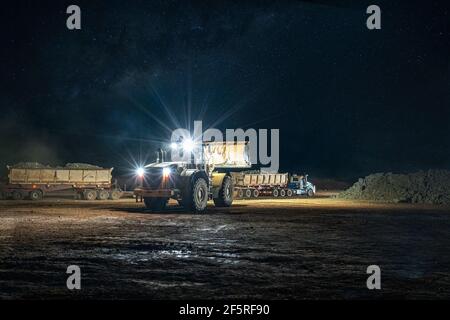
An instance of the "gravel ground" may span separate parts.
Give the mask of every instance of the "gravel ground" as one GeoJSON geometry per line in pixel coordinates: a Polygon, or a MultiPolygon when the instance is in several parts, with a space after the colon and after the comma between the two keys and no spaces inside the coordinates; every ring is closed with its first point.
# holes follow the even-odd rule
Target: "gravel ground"
{"type": "Polygon", "coordinates": [[[164,213],[148,212],[132,200],[90,202],[56,199],[39,202],[0,201],[0,299],[48,299],[59,298],[92,299],[221,299],[226,298],[311,299],[450,298],[450,208],[441,206],[375,203],[327,198],[302,199],[287,200],[237,200],[232,208],[218,209],[211,207],[208,213],[203,215],[190,214],[173,205],[164,213]],[[366,289],[366,267],[373,264],[380,265],[382,290],[370,290],[366,289]],[[66,287],[67,265],[80,265],[82,290],[69,291],[66,287]]]}

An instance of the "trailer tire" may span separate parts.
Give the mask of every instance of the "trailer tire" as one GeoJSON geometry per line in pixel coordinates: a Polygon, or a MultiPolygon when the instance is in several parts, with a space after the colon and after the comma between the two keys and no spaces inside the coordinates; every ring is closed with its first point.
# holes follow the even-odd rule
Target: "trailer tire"
{"type": "Polygon", "coordinates": [[[123,193],[122,191],[115,189],[117,190],[113,190],[110,194],[110,199],[113,200],[118,200],[122,197],[123,193]]]}
{"type": "Polygon", "coordinates": [[[185,208],[193,212],[202,213],[206,211],[207,204],[208,198],[208,185],[206,181],[203,177],[197,177],[192,181],[189,189],[183,197],[182,202],[185,208]]]}
{"type": "Polygon", "coordinates": [[[274,189],[272,192],[273,197],[278,197],[279,195],[279,190],[278,189],[274,189]]]}
{"type": "Polygon", "coordinates": [[[43,199],[43,195],[42,191],[38,190],[32,190],[29,194],[29,196],[30,200],[37,201],[37,200],[41,200],[43,199]]]}
{"type": "Polygon", "coordinates": [[[286,191],[286,195],[289,197],[292,197],[293,195],[293,191],[291,189],[287,189],[286,191]]]}
{"type": "Polygon", "coordinates": [[[4,200],[7,199],[6,193],[2,191],[0,191],[0,200],[4,200]]]}
{"type": "Polygon", "coordinates": [[[24,198],[24,196],[22,192],[20,191],[15,190],[15,191],[12,192],[12,199],[15,200],[23,200],[24,198]]]}
{"type": "Polygon", "coordinates": [[[237,194],[238,192],[238,197],[242,199],[244,196],[244,190],[242,189],[238,189],[238,190],[237,194]]]}
{"type": "Polygon", "coordinates": [[[97,192],[95,190],[89,189],[87,189],[83,191],[83,196],[84,200],[86,200],[91,201],[96,199],[97,197],[97,192]]]}
{"type": "Polygon", "coordinates": [[[254,198],[258,198],[260,193],[259,190],[255,189],[253,191],[253,196],[254,198]]]}
{"type": "Polygon", "coordinates": [[[286,195],[286,191],[283,189],[280,190],[280,195],[281,197],[285,197],[286,195]]]}
{"type": "Polygon", "coordinates": [[[167,202],[168,199],[164,198],[144,197],[144,203],[147,209],[149,209],[153,211],[161,211],[165,209],[167,202]]]}
{"type": "Polygon", "coordinates": [[[225,176],[222,182],[222,185],[219,191],[218,198],[214,198],[213,200],[216,207],[229,207],[232,205],[233,199],[233,187],[231,178],[229,176],[225,176]]]}
{"type": "Polygon", "coordinates": [[[98,191],[97,199],[100,200],[108,200],[110,197],[110,193],[106,190],[102,190],[98,191]]]}

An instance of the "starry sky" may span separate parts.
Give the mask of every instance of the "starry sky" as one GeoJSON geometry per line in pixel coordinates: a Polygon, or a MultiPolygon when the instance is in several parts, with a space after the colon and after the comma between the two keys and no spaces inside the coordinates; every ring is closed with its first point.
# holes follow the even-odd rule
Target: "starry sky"
{"type": "Polygon", "coordinates": [[[450,168],[450,64],[450,21],[449,6],[437,1],[155,1],[132,0],[128,1],[31,1],[19,0],[2,3],[1,22],[2,29],[0,117],[0,167],[22,161],[37,161],[53,165],[69,162],[85,162],[125,170],[133,163],[151,161],[154,150],[168,142],[172,129],[192,126],[194,120],[202,120],[204,125],[221,128],[280,128],[280,171],[307,172],[313,176],[350,180],[372,172],[387,171],[401,172],[432,168],[450,168]],[[71,4],[80,5],[82,14],[82,30],[70,31],[66,28],[66,8],[71,4]],[[382,29],[373,31],[366,29],[366,9],[369,4],[378,4],[382,11],[382,29]]]}

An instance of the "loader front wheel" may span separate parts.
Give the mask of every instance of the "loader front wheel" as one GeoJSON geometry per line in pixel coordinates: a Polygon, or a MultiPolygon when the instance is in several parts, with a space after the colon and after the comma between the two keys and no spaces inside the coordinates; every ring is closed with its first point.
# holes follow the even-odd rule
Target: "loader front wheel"
{"type": "Polygon", "coordinates": [[[161,211],[165,209],[167,202],[168,199],[164,198],[156,198],[144,197],[144,203],[147,209],[149,209],[153,211],[161,211]]]}
{"type": "Polygon", "coordinates": [[[214,198],[213,200],[216,207],[229,207],[232,205],[233,199],[233,187],[231,179],[229,176],[225,176],[222,182],[222,185],[219,191],[219,195],[218,198],[214,198]]]}
{"type": "Polygon", "coordinates": [[[187,208],[194,212],[201,213],[205,212],[206,210],[208,198],[208,186],[206,181],[203,177],[199,177],[194,180],[191,186],[186,205],[187,208]]]}

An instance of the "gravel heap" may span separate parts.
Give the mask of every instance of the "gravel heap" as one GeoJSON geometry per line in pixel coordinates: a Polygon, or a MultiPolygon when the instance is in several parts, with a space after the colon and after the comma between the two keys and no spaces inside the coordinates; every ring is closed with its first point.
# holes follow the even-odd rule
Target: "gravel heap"
{"type": "Polygon", "coordinates": [[[450,171],[444,170],[429,170],[406,174],[380,173],[372,174],[364,178],[360,178],[353,186],[339,194],[337,198],[351,199],[374,200],[378,201],[416,203],[443,204],[450,204],[450,171]]]}
{"type": "Polygon", "coordinates": [[[36,162],[21,162],[14,165],[10,166],[10,168],[23,169],[85,169],[89,170],[104,169],[100,167],[95,165],[94,165],[83,163],[69,163],[67,164],[63,167],[59,166],[53,167],[48,165],[44,165],[36,162]]]}

